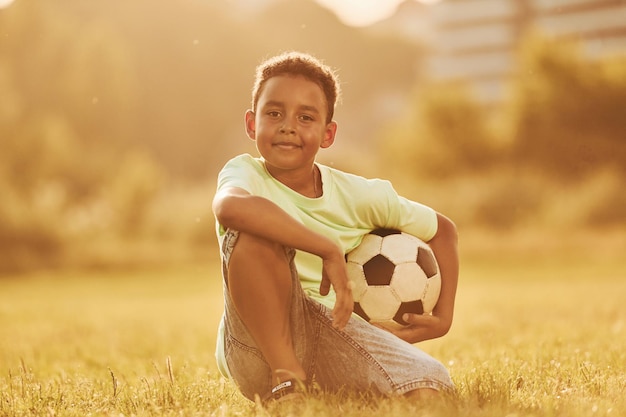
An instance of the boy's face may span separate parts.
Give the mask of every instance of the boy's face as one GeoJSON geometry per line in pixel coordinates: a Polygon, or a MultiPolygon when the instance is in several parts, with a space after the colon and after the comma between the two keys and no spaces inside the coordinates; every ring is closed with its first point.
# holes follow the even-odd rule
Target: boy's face
{"type": "Polygon", "coordinates": [[[266,167],[273,175],[311,169],[319,148],[327,148],[333,143],[337,126],[335,122],[326,123],[327,113],[326,101],[322,89],[315,83],[301,76],[277,76],[266,81],[258,100],[256,112],[248,111],[246,115],[246,130],[249,137],[256,142],[257,149],[266,161],[266,167]]]}

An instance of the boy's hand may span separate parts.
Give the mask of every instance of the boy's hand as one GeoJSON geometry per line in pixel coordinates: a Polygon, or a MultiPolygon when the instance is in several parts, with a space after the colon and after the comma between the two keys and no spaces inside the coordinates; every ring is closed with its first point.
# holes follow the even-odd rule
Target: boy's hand
{"type": "Polygon", "coordinates": [[[451,324],[451,320],[446,320],[434,314],[432,315],[410,314],[405,314],[403,318],[409,325],[401,329],[394,328],[394,329],[382,327],[400,338],[410,343],[417,343],[426,340],[437,338],[445,335],[448,331],[451,324]]]}
{"type": "Polygon", "coordinates": [[[336,293],[336,301],[332,312],[333,324],[334,327],[341,330],[345,327],[352,314],[354,305],[352,293],[349,283],[344,256],[336,256],[328,259],[323,259],[322,281],[320,285],[320,294],[325,296],[329,294],[331,283],[336,293]]]}

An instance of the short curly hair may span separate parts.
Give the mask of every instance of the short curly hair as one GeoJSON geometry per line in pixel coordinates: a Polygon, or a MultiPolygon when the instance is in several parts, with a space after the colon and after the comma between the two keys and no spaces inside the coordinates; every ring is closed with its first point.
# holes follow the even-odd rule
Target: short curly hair
{"type": "Polygon", "coordinates": [[[267,80],[274,77],[283,75],[294,76],[302,76],[318,85],[322,90],[326,98],[327,110],[327,124],[333,120],[335,106],[340,94],[340,89],[339,80],[334,70],[313,56],[302,52],[291,51],[283,53],[268,59],[261,63],[256,69],[256,77],[252,92],[252,108],[255,112],[258,103],[259,97],[267,80]]]}

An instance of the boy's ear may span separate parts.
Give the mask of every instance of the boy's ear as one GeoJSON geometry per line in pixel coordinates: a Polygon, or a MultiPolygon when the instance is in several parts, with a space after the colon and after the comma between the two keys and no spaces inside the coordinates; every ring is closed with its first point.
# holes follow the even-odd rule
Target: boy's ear
{"type": "Polygon", "coordinates": [[[247,110],[245,114],[245,127],[247,136],[252,140],[256,140],[255,121],[255,113],[251,110],[247,110]]]}
{"type": "Polygon", "coordinates": [[[337,130],[337,123],[333,121],[332,121],[326,125],[325,136],[320,146],[322,148],[327,148],[331,146],[334,142],[337,130]]]}

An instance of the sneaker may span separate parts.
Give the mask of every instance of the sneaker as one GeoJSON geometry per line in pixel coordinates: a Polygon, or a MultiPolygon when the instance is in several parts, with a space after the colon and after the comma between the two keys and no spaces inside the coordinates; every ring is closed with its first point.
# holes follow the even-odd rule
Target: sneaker
{"type": "Polygon", "coordinates": [[[295,379],[290,379],[280,383],[273,387],[270,393],[264,398],[263,403],[289,401],[303,399],[307,389],[305,382],[295,379]]]}

